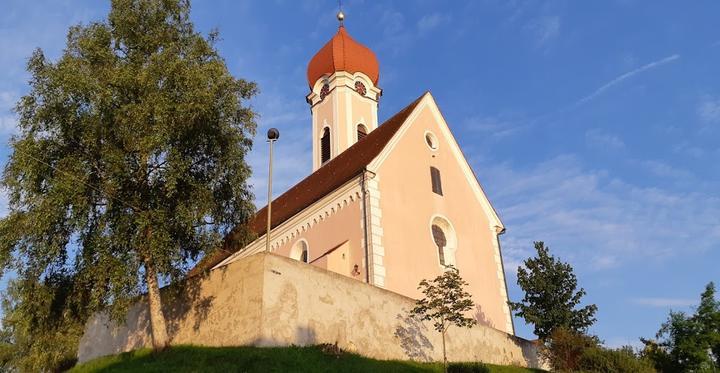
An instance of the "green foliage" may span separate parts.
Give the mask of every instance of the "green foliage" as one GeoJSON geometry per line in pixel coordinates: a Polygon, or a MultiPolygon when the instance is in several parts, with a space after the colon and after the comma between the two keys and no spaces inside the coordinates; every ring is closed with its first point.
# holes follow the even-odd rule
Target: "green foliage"
{"type": "MultiPolygon", "coordinates": [[[[443,372],[442,364],[405,361],[376,360],[349,353],[343,353],[338,356],[324,353],[317,347],[285,347],[279,348],[175,346],[154,356],[149,349],[140,350],[113,356],[99,358],[73,368],[71,373],[100,372],[231,372],[241,371],[249,373],[258,372],[306,372],[310,373],[333,372],[365,372],[422,373],[443,372]]],[[[485,364],[477,364],[487,368],[490,373],[524,373],[541,372],[540,370],[485,364]]],[[[458,366],[467,364],[457,363],[458,366]]]]}
{"type": "Polygon", "coordinates": [[[640,373],[650,373],[655,371],[650,360],[637,354],[631,347],[625,347],[618,349],[610,349],[603,347],[597,337],[587,335],[558,326],[547,340],[545,345],[540,348],[541,357],[550,364],[554,370],[564,372],[577,372],[640,373]]]}
{"type": "Polygon", "coordinates": [[[432,321],[434,327],[442,336],[443,360],[447,373],[447,364],[445,334],[449,327],[454,325],[458,327],[472,327],[477,321],[464,315],[474,307],[471,295],[463,288],[468,285],[459,274],[459,270],[452,266],[446,266],[444,273],[430,282],[424,279],[420,282],[418,288],[424,294],[424,298],[417,301],[415,306],[409,313],[424,321],[432,321]]]}
{"type": "Polygon", "coordinates": [[[524,318],[526,322],[534,324],[534,333],[542,340],[547,339],[557,327],[563,327],[573,331],[582,333],[595,322],[594,314],[597,310],[597,306],[593,304],[577,309],[581,299],[585,294],[583,287],[576,291],[577,285],[577,279],[571,266],[550,255],[549,248],[545,246],[543,242],[534,242],[537,257],[524,260],[524,267],[518,267],[517,280],[518,284],[525,294],[522,302],[510,302],[510,307],[515,311],[517,316],[524,318]]]}
{"type": "Polygon", "coordinates": [[[540,356],[552,366],[555,370],[562,371],[577,371],[580,366],[580,361],[582,356],[586,350],[599,347],[599,342],[597,338],[574,331],[562,326],[554,329],[551,335],[545,339],[545,344],[541,346],[539,350],[540,356]]]}
{"type": "Polygon", "coordinates": [[[490,373],[491,371],[489,367],[482,363],[449,363],[447,371],[449,373],[490,373]]]}
{"type": "Polygon", "coordinates": [[[625,373],[653,373],[655,370],[651,361],[638,355],[632,348],[628,346],[617,349],[607,349],[598,346],[589,348],[584,351],[579,360],[579,370],[583,371],[592,372],[625,373]]]}
{"type": "Polygon", "coordinates": [[[645,345],[644,354],[653,361],[657,369],[664,372],[685,371],[707,371],[720,370],[720,302],[715,299],[715,284],[711,281],[701,295],[700,303],[693,315],[688,315],[683,312],[670,312],[668,319],[661,327],[656,336],[657,341],[640,339],[645,345]]]}
{"type": "Polygon", "coordinates": [[[420,282],[418,288],[424,294],[424,298],[418,300],[415,307],[411,310],[411,314],[416,315],[422,320],[432,321],[435,329],[439,332],[444,333],[450,326],[454,325],[460,327],[470,327],[476,324],[476,320],[465,316],[465,313],[473,309],[474,304],[469,293],[463,289],[468,285],[461,277],[458,270],[452,266],[448,266],[445,272],[433,280],[429,282],[425,279],[420,282]]]}
{"type": "MultiPolygon", "coordinates": [[[[232,77],[215,47],[217,33],[204,37],[193,29],[188,0],[114,0],[107,20],[70,28],[66,46],[58,61],[50,62],[40,50],[35,51],[28,63],[30,90],[17,104],[20,133],[11,140],[12,153],[1,180],[9,195],[9,214],[0,221],[0,275],[8,270],[17,274],[8,317],[13,335],[12,344],[24,353],[62,355],[67,347],[59,344],[74,340],[75,332],[59,330],[97,310],[107,310],[119,320],[131,302],[148,289],[143,278],[147,268],[166,284],[182,278],[189,267],[199,258],[215,249],[228,230],[248,220],[254,210],[248,179],[251,171],[245,161],[256,126],[253,111],[242,103],[256,94],[256,84],[232,77]],[[45,286],[60,303],[52,306],[40,302],[32,293],[45,286]]],[[[242,227],[233,236],[242,243],[251,238],[242,227]]]]}
{"type": "Polygon", "coordinates": [[[55,371],[74,365],[76,360],[76,345],[83,332],[83,326],[77,310],[73,310],[76,306],[67,303],[72,300],[68,298],[69,280],[66,276],[55,275],[47,278],[41,284],[33,282],[22,284],[18,281],[14,281],[9,284],[6,293],[3,297],[3,340],[4,344],[0,349],[0,365],[8,369],[15,368],[20,371],[34,372],[48,370],[55,371]]]}

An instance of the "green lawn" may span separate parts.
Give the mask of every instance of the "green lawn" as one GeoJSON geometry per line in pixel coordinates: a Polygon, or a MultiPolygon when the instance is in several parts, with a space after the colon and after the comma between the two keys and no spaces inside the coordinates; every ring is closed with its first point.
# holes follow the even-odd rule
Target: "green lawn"
{"type": "MultiPolygon", "coordinates": [[[[223,347],[175,346],[155,356],[148,348],[118,355],[99,358],[73,368],[70,372],[229,372],[407,372],[442,372],[442,364],[434,363],[419,363],[407,361],[384,361],[371,359],[352,354],[344,353],[337,355],[326,353],[317,347],[258,348],[254,347],[223,347]]],[[[487,364],[488,372],[509,373],[528,373],[542,371],[515,367],[491,365],[487,364]]]]}

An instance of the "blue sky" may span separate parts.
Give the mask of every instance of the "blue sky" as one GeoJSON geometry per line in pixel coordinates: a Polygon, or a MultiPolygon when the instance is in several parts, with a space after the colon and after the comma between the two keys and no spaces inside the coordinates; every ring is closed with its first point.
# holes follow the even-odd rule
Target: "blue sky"
{"type": "MultiPolygon", "coordinates": [[[[346,25],[351,35],[377,52],[380,63],[380,86],[385,90],[379,108],[381,122],[427,90],[431,91],[507,229],[502,241],[511,299],[521,299],[513,268],[532,253],[532,240],[544,240],[555,254],[572,264],[588,294],[585,300],[599,305],[598,321],[591,330],[612,346],[638,343],[638,336],[652,337],[670,309],[691,311],[707,281],[720,281],[720,22],[719,1],[668,2],[623,0],[599,2],[549,1],[345,1],[346,25]]],[[[262,93],[251,103],[261,116],[257,145],[250,158],[258,205],[264,204],[266,148],[261,136],[272,125],[283,132],[277,147],[276,196],[311,172],[310,110],[303,99],[308,90],[304,72],[310,57],[336,32],[336,1],[311,1],[195,1],[192,17],[201,32],[217,28],[223,39],[218,46],[234,75],[258,82],[262,93]]],[[[68,26],[103,18],[109,5],[96,1],[38,1],[5,0],[0,22],[0,160],[8,157],[7,140],[15,130],[14,102],[28,89],[24,63],[36,46],[55,59],[63,48],[68,26]]],[[[516,318],[518,335],[531,338],[532,329],[516,318]]]]}

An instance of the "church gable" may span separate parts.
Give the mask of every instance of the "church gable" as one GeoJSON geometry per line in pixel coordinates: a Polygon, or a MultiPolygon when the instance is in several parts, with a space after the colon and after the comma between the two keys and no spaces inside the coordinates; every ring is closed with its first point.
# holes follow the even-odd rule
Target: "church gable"
{"type": "MultiPolygon", "coordinates": [[[[414,151],[418,155],[427,153],[428,148],[432,151],[431,157],[436,157],[440,154],[444,154],[448,158],[452,158],[463,173],[463,179],[471,188],[475,199],[482,207],[486,214],[491,228],[495,229],[498,233],[504,231],[504,227],[496,211],[491,204],[457,142],[434,99],[428,91],[421,97],[420,101],[405,121],[403,125],[395,134],[382,151],[368,166],[368,170],[378,173],[383,164],[396,150],[397,144],[403,141],[415,141],[414,151]],[[414,126],[424,126],[425,129],[421,137],[422,141],[418,141],[417,137],[412,139],[407,139],[406,133],[414,126]],[[436,148],[432,150],[429,142],[434,142],[436,148]],[[442,151],[438,152],[442,146],[442,151]]],[[[407,155],[410,159],[416,155],[407,155]]]]}
{"type": "Polygon", "coordinates": [[[470,290],[478,306],[477,313],[487,325],[512,333],[513,329],[507,302],[507,291],[497,235],[505,229],[489,202],[431,95],[427,92],[402,126],[379,155],[367,167],[374,175],[368,184],[371,201],[371,244],[372,250],[371,261],[374,283],[387,289],[415,297],[420,295],[416,288],[420,280],[435,277],[443,271],[446,265],[455,265],[470,284],[470,290]]]}

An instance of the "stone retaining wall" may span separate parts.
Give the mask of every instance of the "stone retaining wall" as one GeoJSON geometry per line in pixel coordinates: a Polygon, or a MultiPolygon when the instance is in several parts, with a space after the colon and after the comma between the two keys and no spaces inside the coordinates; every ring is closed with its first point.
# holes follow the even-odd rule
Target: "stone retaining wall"
{"type": "MultiPolygon", "coordinates": [[[[212,271],[204,277],[191,280],[185,287],[181,299],[171,299],[170,292],[163,291],[165,309],[171,344],[190,344],[210,346],[233,346],[244,345],[267,346],[311,345],[322,343],[336,343],[342,348],[372,358],[429,361],[442,361],[442,344],[440,336],[429,323],[419,322],[407,316],[415,300],[355,280],[277,255],[260,253],[212,271]]],[[[469,329],[451,328],[447,334],[448,359],[452,361],[480,361],[497,364],[539,367],[534,343],[489,327],[478,325],[469,329]]],[[[149,346],[151,341],[146,302],[142,301],[131,309],[124,325],[116,325],[103,315],[97,315],[88,322],[79,347],[78,357],[81,362],[97,357],[149,346]]]]}

